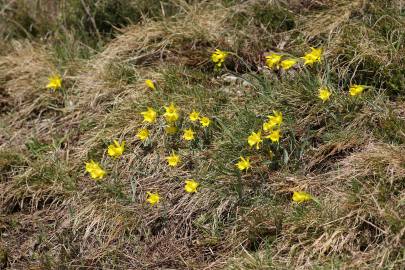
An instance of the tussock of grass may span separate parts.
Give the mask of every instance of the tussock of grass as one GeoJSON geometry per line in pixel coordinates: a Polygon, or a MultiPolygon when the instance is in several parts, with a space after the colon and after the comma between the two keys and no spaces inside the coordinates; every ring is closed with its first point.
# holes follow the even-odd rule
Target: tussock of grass
{"type": "Polygon", "coordinates": [[[36,12],[28,13],[28,1],[0,1],[0,12],[7,15],[0,20],[0,30],[7,53],[0,54],[0,268],[77,268],[81,267],[143,269],[326,269],[333,268],[366,269],[399,269],[403,263],[404,205],[405,153],[405,112],[403,108],[403,11],[397,1],[168,1],[67,1],[64,8],[47,1],[38,1],[36,12]],[[150,105],[162,116],[165,106],[174,102],[182,114],[178,124],[180,129],[194,127],[199,139],[190,144],[164,133],[165,122],[160,118],[150,129],[152,138],[144,145],[135,136],[137,129],[143,126],[141,113],[150,105]],[[279,52],[294,56],[308,52],[310,46],[322,46],[326,53],[320,65],[295,67],[288,71],[272,71],[264,68],[265,52],[279,52]],[[245,140],[252,131],[258,131],[272,110],[283,111],[282,139],[278,145],[266,142],[260,150],[250,149],[245,140]],[[108,173],[104,181],[92,182],[84,171],[84,161],[98,160],[108,173]],[[231,52],[222,71],[214,69],[208,57],[216,47],[231,52]],[[188,121],[187,116],[194,108],[213,121],[207,132],[188,121]],[[126,141],[126,150],[118,160],[107,157],[106,148],[115,139],[126,141]],[[54,92],[45,89],[47,76],[57,72],[63,76],[63,88],[54,92]],[[300,204],[291,203],[291,193],[297,190],[307,190],[317,201],[300,204]],[[175,168],[168,168],[164,159],[172,149],[182,156],[182,164],[175,168]],[[348,97],[348,86],[354,83],[372,86],[357,98],[348,97]],[[252,168],[241,174],[234,165],[241,155],[251,157],[252,168]],[[184,194],[184,179],[195,178],[201,185],[196,194],[184,194]],[[158,191],[163,200],[156,207],[150,207],[145,201],[146,191],[158,191]],[[331,101],[322,103],[317,96],[319,88],[325,85],[332,89],[331,101]],[[144,85],[144,79],[154,79],[158,89],[153,92],[144,85]],[[44,21],[44,8],[50,14],[61,14],[44,21]]]}

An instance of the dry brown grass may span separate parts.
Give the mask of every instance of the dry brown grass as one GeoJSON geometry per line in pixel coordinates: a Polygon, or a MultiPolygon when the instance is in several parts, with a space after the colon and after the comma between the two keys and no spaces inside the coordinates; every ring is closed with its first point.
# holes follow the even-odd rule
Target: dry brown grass
{"type": "MultiPolygon", "coordinates": [[[[289,2],[291,10],[297,12],[298,29],[274,34],[250,22],[239,29],[230,28],[237,12],[252,12],[251,7],[264,1],[252,1],[227,7],[213,1],[204,1],[194,4],[178,1],[181,13],[161,21],[147,19],[141,24],[129,26],[100,52],[87,61],[74,60],[59,67],[51,48],[42,44],[16,41],[10,54],[0,57],[0,267],[15,269],[96,268],[115,269],[312,269],[316,267],[328,269],[400,269],[403,264],[405,149],[400,143],[388,142],[391,138],[405,139],[401,124],[405,117],[401,99],[389,101],[383,90],[369,98],[352,104],[345,98],[338,98],[328,110],[334,111],[335,116],[315,105],[294,85],[289,83],[289,75],[255,78],[250,88],[238,83],[227,86],[230,105],[222,103],[215,121],[238,118],[241,108],[257,95],[258,81],[267,80],[287,111],[287,124],[297,141],[308,139],[308,128],[313,133],[303,154],[294,160],[299,166],[286,165],[274,170],[262,164],[239,179],[230,172],[234,164],[221,164],[212,158],[227,154],[228,134],[240,139],[233,132],[241,122],[234,122],[228,130],[219,125],[214,127],[211,143],[197,149],[167,139],[163,133],[163,122],[152,128],[152,146],[143,146],[134,136],[141,123],[139,112],[151,103],[160,108],[172,99],[185,113],[198,103],[193,95],[194,87],[206,88],[207,92],[223,92],[223,79],[211,73],[208,80],[191,72],[209,73],[211,66],[208,60],[211,51],[217,47],[239,50],[249,63],[260,63],[262,51],[286,49],[295,51],[308,46],[306,41],[327,36],[327,60],[347,54],[339,48],[347,40],[343,34],[345,27],[357,25],[351,19],[353,10],[362,9],[369,1],[341,2],[317,1],[289,2]],[[99,183],[90,180],[83,170],[83,163],[91,158],[97,159],[109,171],[106,180],[99,183]],[[127,149],[120,160],[111,160],[104,151],[112,139],[126,139],[127,149]],[[64,70],[64,89],[59,92],[50,92],[43,89],[48,75],[58,70],[64,70]],[[289,203],[293,190],[308,190],[320,202],[298,205],[289,203]],[[172,148],[178,149],[185,162],[179,167],[169,170],[163,159],[172,148]],[[187,178],[196,178],[203,183],[198,193],[184,196],[183,181],[187,178]],[[153,209],[145,203],[145,192],[157,190],[161,194],[163,202],[153,209]],[[147,78],[156,79],[163,94],[152,99],[143,82],[147,78]],[[266,32],[278,41],[285,40],[279,47],[267,47],[260,51],[252,50],[263,45],[264,37],[256,36],[266,32]],[[175,81],[175,90],[168,80],[171,69],[176,69],[175,77],[184,81],[184,86],[175,81]],[[380,127],[392,121],[394,135],[380,127]],[[253,35],[242,50],[240,40],[248,34],[253,35]],[[244,185],[243,195],[237,195],[237,180],[244,185]],[[298,30],[304,32],[299,41],[291,41],[298,30]],[[384,130],[383,135],[377,137],[379,129],[384,130]]],[[[368,36],[370,28],[358,26],[361,38],[367,41],[360,44],[352,63],[386,49],[382,47],[374,48],[377,39],[368,36]]],[[[216,96],[201,96],[208,108],[217,106],[216,96]]],[[[389,63],[394,57],[387,52],[378,54],[377,61],[389,63]]],[[[274,104],[263,102],[252,109],[256,115],[274,104]]],[[[348,76],[340,66],[335,69],[346,81],[348,76]]],[[[256,153],[252,160],[257,164],[265,158],[256,153]]],[[[301,75],[297,70],[293,75],[298,80],[301,75]]],[[[342,89],[335,89],[337,97],[342,89]]]]}

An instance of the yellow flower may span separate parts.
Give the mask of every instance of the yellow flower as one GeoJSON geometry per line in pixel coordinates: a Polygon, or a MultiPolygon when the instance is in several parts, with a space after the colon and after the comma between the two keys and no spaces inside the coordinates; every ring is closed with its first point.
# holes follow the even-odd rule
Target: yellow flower
{"type": "Polygon", "coordinates": [[[176,167],[180,161],[180,156],[175,154],[175,153],[173,150],[172,153],[170,156],[166,157],[166,159],[168,163],[168,165],[172,167],[176,167]]]}
{"type": "Polygon", "coordinates": [[[277,124],[275,125],[281,125],[283,120],[283,117],[281,112],[277,111],[273,111],[273,116],[268,116],[269,120],[275,123],[277,124]]]}
{"type": "Polygon", "coordinates": [[[218,68],[222,68],[221,67],[225,60],[228,55],[228,53],[224,51],[222,51],[218,49],[217,48],[213,54],[212,52],[211,58],[212,62],[216,64],[214,65],[218,68]]]}
{"type": "Polygon", "coordinates": [[[157,192],[155,193],[147,192],[147,197],[146,201],[150,203],[151,206],[153,206],[158,203],[159,203],[160,197],[158,193],[157,192]]]}
{"type": "Polygon", "coordinates": [[[280,59],[281,61],[282,55],[274,53],[270,54],[271,55],[266,56],[266,62],[267,66],[271,69],[273,68],[277,68],[278,70],[280,59]]]}
{"type": "Polygon", "coordinates": [[[149,130],[145,128],[141,128],[140,130],[139,128],[137,135],[136,133],[136,137],[138,137],[141,141],[145,141],[149,136],[149,130]]]}
{"type": "Polygon", "coordinates": [[[263,130],[265,131],[269,131],[275,128],[276,127],[276,123],[272,121],[268,120],[267,122],[263,123],[263,130]]]}
{"type": "Polygon", "coordinates": [[[200,123],[202,127],[208,127],[210,125],[211,121],[208,117],[203,117],[200,119],[200,123]]]}
{"type": "Polygon", "coordinates": [[[177,109],[173,103],[172,103],[167,107],[165,106],[166,113],[165,111],[164,116],[165,117],[167,122],[174,122],[178,120],[179,116],[177,109]]]}
{"type": "Polygon", "coordinates": [[[144,118],[143,122],[154,123],[156,120],[157,114],[155,110],[153,108],[149,107],[148,106],[147,111],[141,112],[141,116],[142,114],[144,118]]]}
{"type": "Polygon", "coordinates": [[[280,134],[280,130],[274,130],[267,136],[265,137],[269,139],[273,142],[276,143],[278,143],[281,136],[280,134]]]}
{"type": "Polygon", "coordinates": [[[300,203],[311,200],[313,199],[311,195],[305,192],[301,191],[296,191],[293,193],[292,200],[295,202],[300,203]]]}
{"type": "Polygon", "coordinates": [[[185,191],[189,193],[193,193],[197,192],[197,188],[199,185],[200,184],[193,179],[187,179],[185,182],[185,188],[184,186],[185,191]]]}
{"type": "Polygon", "coordinates": [[[125,140],[124,142],[123,140],[121,144],[119,144],[117,140],[114,140],[112,144],[108,146],[108,155],[114,157],[118,157],[122,155],[124,151],[125,140]]]}
{"type": "Polygon", "coordinates": [[[312,48],[311,46],[311,52],[306,54],[303,58],[305,60],[304,65],[311,65],[316,62],[320,62],[321,60],[323,49],[321,48],[312,48]]]}
{"type": "Polygon", "coordinates": [[[169,125],[165,127],[165,132],[170,135],[172,135],[176,133],[177,131],[177,127],[172,125],[169,125]]]}
{"type": "Polygon", "coordinates": [[[283,118],[282,113],[278,111],[273,111],[273,115],[269,115],[268,117],[268,121],[263,124],[263,130],[265,131],[269,131],[282,124],[283,118]]]}
{"type": "Polygon", "coordinates": [[[236,163],[237,168],[242,171],[243,170],[247,170],[251,167],[250,164],[249,157],[246,157],[246,160],[245,158],[241,156],[240,159],[240,161],[236,163]]]}
{"type": "Polygon", "coordinates": [[[61,88],[62,82],[62,80],[60,76],[58,75],[53,75],[48,78],[48,85],[47,83],[46,88],[51,89],[57,90],[57,89],[61,88]]]}
{"type": "Polygon", "coordinates": [[[92,160],[89,161],[91,162],[86,162],[85,164],[85,168],[88,173],[90,174],[91,178],[96,179],[102,179],[105,175],[106,173],[104,169],[97,163],[92,160]]]}
{"type": "Polygon", "coordinates": [[[255,144],[256,145],[256,149],[260,149],[260,143],[264,142],[263,141],[261,137],[261,131],[256,132],[258,133],[252,132],[251,134],[248,138],[248,143],[252,148],[255,144]]]}
{"type": "Polygon", "coordinates": [[[327,87],[323,87],[319,89],[319,93],[318,97],[324,102],[330,99],[330,97],[331,93],[327,87]]]}
{"type": "Polygon", "coordinates": [[[349,91],[351,96],[355,96],[359,95],[364,91],[365,87],[361,85],[351,85],[349,91]]]}
{"type": "Polygon", "coordinates": [[[285,70],[287,70],[294,66],[297,62],[297,60],[293,59],[288,59],[284,60],[280,63],[281,67],[285,70]]]}
{"type": "Polygon", "coordinates": [[[198,120],[199,120],[199,115],[200,113],[194,110],[192,111],[194,112],[190,113],[189,117],[190,121],[194,122],[198,120]]]}
{"type": "Polygon", "coordinates": [[[195,132],[190,128],[185,130],[184,129],[183,138],[184,139],[188,141],[190,141],[194,139],[194,136],[195,132]]]}
{"type": "Polygon", "coordinates": [[[149,79],[147,79],[146,81],[145,79],[145,84],[150,90],[154,90],[156,89],[153,81],[149,79]]]}

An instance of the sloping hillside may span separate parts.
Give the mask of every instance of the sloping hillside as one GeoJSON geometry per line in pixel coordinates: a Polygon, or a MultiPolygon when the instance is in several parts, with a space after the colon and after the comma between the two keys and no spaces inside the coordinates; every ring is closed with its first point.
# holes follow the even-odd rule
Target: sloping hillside
{"type": "Polygon", "coordinates": [[[404,240],[405,226],[405,10],[400,0],[312,1],[279,0],[165,1],[108,0],[20,1],[0,0],[0,239],[0,269],[358,269],[402,269],[405,264],[404,240]],[[56,79],[50,83],[49,77],[60,76],[61,87],[56,79]]]}

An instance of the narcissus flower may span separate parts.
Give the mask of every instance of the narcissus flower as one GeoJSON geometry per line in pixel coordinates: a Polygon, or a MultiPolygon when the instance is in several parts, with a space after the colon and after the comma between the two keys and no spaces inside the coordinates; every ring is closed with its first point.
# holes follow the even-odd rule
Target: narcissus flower
{"type": "Polygon", "coordinates": [[[256,132],[252,132],[251,134],[248,138],[248,143],[252,148],[255,144],[256,145],[256,149],[260,149],[260,143],[264,142],[263,141],[261,137],[261,131],[256,132]]]}
{"type": "Polygon", "coordinates": [[[60,88],[61,88],[62,82],[62,80],[60,76],[58,75],[53,75],[48,78],[48,85],[47,83],[46,88],[56,90],[60,88]]]}
{"type": "Polygon", "coordinates": [[[194,136],[195,132],[190,128],[183,131],[183,139],[189,141],[190,141],[194,139],[194,136]]]}
{"type": "Polygon", "coordinates": [[[277,111],[273,111],[273,116],[268,116],[269,120],[270,121],[274,122],[277,125],[281,125],[283,120],[283,117],[281,112],[277,111]]]}
{"type": "Polygon", "coordinates": [[[365,87],[362,85],[351,85],[349,91],[351,96],[355,96],[359,95],[364,91],[365,87]]]}
{"type": "Polygon", "coordinates": [[[241,156],[240,159],[240,161],[236,163],[237,168],[242,171],[243,170],[247,170],[251,167],[249,157],[244,158],[244,157],[241,156]]]}
{"type": "Polygon", "coordinates": [[[278,143],[281,136],[280,134],[280,130],[278,129],[276,130],[271,131],[271,133],[265,137],[269,139],[273,142],[276,143],[278,143]]]}
{"type": "Polygon", "coordinates": [[[145,79],[145,84],[150,90],[154,90],[156,89],[155,85],[153,81],[149,79],[147,79],[146,81],[145,79]]]}
{"type": "Polygon", "coordinates": [[[116,158],[122,155],[124,151],[125,141],[122,141],[122,142],[120,145],[117,140],[114,140],[112,144],[108,146],[108,155],[116,158]]]}
{"type": "Polygon", "coordinates": [[[139,128],[137,135],[136,133],[136,137],[137,137],[142,141],[146,141],[144,140],[148,139],[149,135],[149,130],[145,128],[141,128],[140,130],[139,128]]]}
{"type": "Polygon", "coordinates": [[[221,68],[225,60],[228,55],[228,53],[224,51],[222,51],[218,49],[217,48],[213,54],[212,52],[211,59],[214,64],[215,64],[216,68],[221,68]]]}
{"type": "Polygon", "coordinates": [[[200,123],[202,127],[208,127],[210,125],[211,121],[208,117],[203,117],[200,119],[200,123]]]}
{"type": "Polygon", "coordinates": [[[165,127],[165,132],[170,135],[172,135],[176,133],[177,131],[177,127],[172,125],[169,125],[165,127]]]}
{"type": "Polygon", "coordinates": [[[90,174],[91,178],[98,180],[102,179],[105,175],[106,173],[104,169],[97,163],[92,160],[89,161],[91,162],[86,162],[85,164],[85,168],[88,173],[90,174]]]}
{"type": "Polygon", "coordinates": [[[276,68],[278,69],[280,61],[282,57],[282,55],[274,53],[270,54],[271,55],[266,56],[266,65],[271,69],[276,68]]]}
{"type": "Polygon", "coordinates": [[[293,59],[288,59],[281,61],[280,66],[281,64],[282,69],[287,70],[294,66],[297,62],[297,60],[293,59]]]}
{"type": "Polygon", "coordinates": [[[319,93],[318,97],[324,102],[330,99],[330,97],[331,93],[327,87],[322,87],[319,89],[319,93]]]}
{"type": "Polygon", "coordinates": [[[269,115],[268,117],[268,121],[263,124],[263,129],[264,131],[268,131],[272,130],[276,127],[278,127],[282,124],[283,120],[283,117],[281,112],[277,111],[273,111],[273,115],[269,115]]]}
{"type": "Polygon", "coordinates": [[[157,113],[153,108],[149,107],[148,106],[147,111],[141,112],[141,116],[142,114],[144,118],[143,122],[154,123],[156,121],[157,113]]]}
{"type": "Polygon", "coordinates": [[[199,185],[200,184],[193,179],[187,179],[185,182],[185,188],[184,186],[185,191],[189,193],[193,193],[197,192],[197,188],[199,185]]]}
{"type": "Polygon", "coordinates": [[[296,191],[293,193],[292,200],[295,202],[300,203],[311,200],[314,198],[309,194],[305,192],[301,191],[296,191]]]}
{"type": "Polygon", "coordinates": [[[311,46],[311,52],[304,55],[303,59],[305,60],[304,65],[312,65],[313,63],[320,62],[321,60],[323,49],[321,48],[312,48],[311,46]]]}
{"type": "Polygon", "coordinates": [[[146,201],[150,203],[151,206],[153,206],[158,203],[159,203],[160,197],[158,193],[157,192],[155,193],[147,192],[147,197],[146,201]]]}
{"type": "Polygon", "coordinates": [[[166,159],[168,163],[168,165],[172,167],[176,167],[180,161],[180,156],[174,153],[176,152],[172,151],[172,154],[170,156],[166,157],[166,159]]]}
{"type": "Polygon", "coordinates": [[[164,116],[167,122],[171,123],[172,122],[176,122],[178,120],[179,116],[177,109],[173,103],[172,103],[167,107],[165,106],[166,113],[165,111],[164,116]]]}
{"type": "Polygon", "coordinates": [[[194,122],[198,120],[199,120],[200,116],[199,118],[200,113],[194,110],[193,111],[193,112],[189,114],[189,117],[190,121],[194,122]]]}
{"type": "Polygon", "coordinates": [[[266,131],[270,131],[276,127],[276,123],[272,121],[268,120],[268,121],[263,123],[263,130],[266,131]]]}

